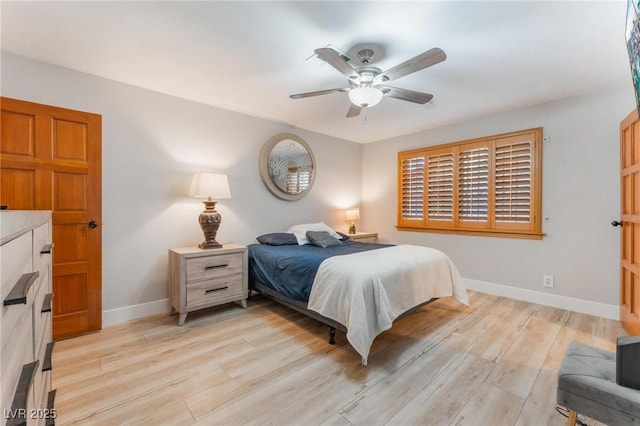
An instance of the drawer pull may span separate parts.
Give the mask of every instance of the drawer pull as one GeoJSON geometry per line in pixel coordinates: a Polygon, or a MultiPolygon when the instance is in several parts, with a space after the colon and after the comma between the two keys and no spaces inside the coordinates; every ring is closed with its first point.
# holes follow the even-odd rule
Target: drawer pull
{"type": "Polygon", "coordinates": [[[50,244],[45,244],[42,249],[41,248],[40,254],[51,254],[52,248],[53,250],[54,244],[52,243],[50,244]]]}
{"type": "Polygon", "coordinates": [[[48,413],[52,414],[46,418],[46,422],[45,425],[48,426],[55,426],[55,414],[54,407],[55,402],[56,390],[51,390],[53,391],[48,392],[47,401],[47,407],[48,413]]]}
{"type": "Polygon", "coordinates": [[[205,290],[205,293],[211,293],[219,291],[221,291],[225,290],[229,288],[228,286],[224,286],[224,287],[217,288],[205,290]]]}
{"type": "Polygon", "coordinates": [[[18,281],[11,290],[5,299],[3,303],[4,306],[19,304],[27,304],[27,295],[32,285],[39,276],[39,272],[37,271],[31,273],[23,274],[18,281]]]}
{"type": "Polygon", "coordinates": [[[55,342],[53,341],[49,343],[48,343],[46,348],[45,355],[43,362],[42,371],[44,372],[52,370],[52,354],[55,342]]]}
{"type": "Polygon", "coordinates": [[[41,310],[41,313],[45,313],[53,311],[52,310],[52,304],[51,306],[52,301],[53,293],[49,293],[45,295],[45,296],[41,310]]]}
{"type": "Polygon", "coordinates": [[[9,414],[6,426],[12,426],[25,425],[26,423],[28,411],[27,410],[27,404],[30,388],[32,384],[38,364],[38,360],[31,363],[23,365],[18,382],[9,414]]]}
{"type": "Polygon", "coordinates": [[[220,264],[222,265],[217,265],[207,266],[203,269],[208,270],[220,268],[224,268],[228,267],[228,264],[220,264]]]}

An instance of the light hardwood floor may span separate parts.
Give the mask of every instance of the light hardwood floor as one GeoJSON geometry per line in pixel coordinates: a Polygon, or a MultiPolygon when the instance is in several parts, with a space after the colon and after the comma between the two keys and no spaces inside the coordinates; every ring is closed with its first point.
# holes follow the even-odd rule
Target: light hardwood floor
{"type": "MultiPolygon", "coordinates": [[[[245,311],[234,304],[191,314],[183,327],[178,327],[176,317],[153,316],[106,328],[100,332],[55,343],[53,385],[56,390],[57,424],[147,425],[351,425],[561,425],[567,420],[555,411],[556,374],[569,341],[576,340],[615,352],[615,339],[625,334],[619,322],[469,291],[471,307],[465,307],[450,299],[440,299],[395,322],[393,328],[375,339],[367,367],[362,367],[360,358],[346,341],[344,333],[337,332],[336,345],[328,345],[326,326],[261,297],[253,297],[245,311]]],[[[587,418],[589,425],[599,424],[587,418]]]]}

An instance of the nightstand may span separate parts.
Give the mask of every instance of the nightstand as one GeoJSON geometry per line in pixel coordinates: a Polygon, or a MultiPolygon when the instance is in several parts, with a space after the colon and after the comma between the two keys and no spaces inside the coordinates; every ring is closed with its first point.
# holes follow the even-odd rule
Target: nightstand
{"type": "Polygon", "coordinates": [[[346,235],[352,240],[360,242],[371,243],[377,243],[378,238],[378,234],[373,232],[356,232],[356,234],[344,234],[346,235]]]}
{"type": "Polygon", "coordinates": [[[169,295],[172,308],[171,313],[179,313],[178,325],[183,325],[188,312],[235,301],[239,301],[243,308],[246,308],[246,301],[248,293],[248,254],[246,246],[234,244],[223,244],[222,248],[204,250],[197,247],[188,247],[169,250],[169,295]]]}

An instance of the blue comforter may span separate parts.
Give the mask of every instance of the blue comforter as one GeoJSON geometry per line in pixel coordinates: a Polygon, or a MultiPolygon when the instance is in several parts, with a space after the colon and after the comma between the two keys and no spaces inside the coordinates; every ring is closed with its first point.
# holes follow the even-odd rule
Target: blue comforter
{"type": "Polygon", "coordinates": [[[344,255],[381,248],[390,246],[386,244],[373,244],[347,240],[341,245],[332,246],[325,248],[318,247],[310,244],[304,245],[287,245],[275,246],[263,244],[253,244],[248,246],[249,266],[249,277],[250,283],[257,282],[272,288],[276,291],[288,297],[299,301],[308,302],[310,291],[320,264],[326,259],[333,256],[344,255]]]}

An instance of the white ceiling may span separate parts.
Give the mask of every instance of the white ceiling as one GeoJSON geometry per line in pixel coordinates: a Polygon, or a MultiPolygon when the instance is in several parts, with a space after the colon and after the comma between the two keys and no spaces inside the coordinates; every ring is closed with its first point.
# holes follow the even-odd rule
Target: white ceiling
{"type": "Polygon", "coordinates": [[[348,140],[365,143],[511,109],[538,104],[618,85],[631,84],[624,38],[627,1],[587,2],[454,1],[390,2],[366,1],[274,2],[175,2],[153,1],[131,2],[0,2],[2,49],[8,52],[203,103],[272,120],[348,140]],[[344,117],[350,104],[346,92],[297,100],[288,99],[289,94],[348,86],[345,76],[313,55],[314,49],[331,45],[350,54],[360,44],[372,45],[378,50],[375,65],[384,70],[433,47],[439,47],[447,53],[447,61],[394,81],[393,86],[434,94],[433,102],[424,106],[389,98],[354,119],[344,117]]]}

